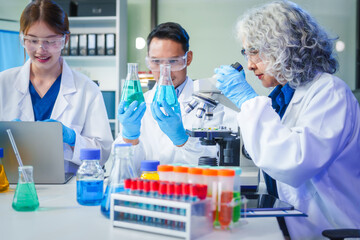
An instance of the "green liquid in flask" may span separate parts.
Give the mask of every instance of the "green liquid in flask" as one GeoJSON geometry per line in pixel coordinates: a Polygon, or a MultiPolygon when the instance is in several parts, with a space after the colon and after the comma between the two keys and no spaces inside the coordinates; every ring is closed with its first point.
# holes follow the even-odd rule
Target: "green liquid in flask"
{"type": "Polygon", "coordinates": [[[178,105],[179,105],[176,93],[173,85],[159,85],[154,97],[154,101],[155,99],[160,105],[162,108],[162,102],[165,101],[170,107],[174,107],[178,105]]]}
{"type": "Polygon", "coordinates": [[[34,183],[32,182],[30,183],[18,183],[16,189],[12,206],[16,211],[32,211],[36,210],[39,206],[39,203],[34,183]]]}
{"type": "Polygon", "coordinates": [[[126,103],[125,108],[126,110],[130,104],[134,101],[138,101],[138,105],[142,102],[144,102],[144,98],[142,90],[140,81],[138,80],[126,80],[126,82],[123,88],[122,94],[121,97],[121,101],[127,101],[127,105],[126,103]]]}

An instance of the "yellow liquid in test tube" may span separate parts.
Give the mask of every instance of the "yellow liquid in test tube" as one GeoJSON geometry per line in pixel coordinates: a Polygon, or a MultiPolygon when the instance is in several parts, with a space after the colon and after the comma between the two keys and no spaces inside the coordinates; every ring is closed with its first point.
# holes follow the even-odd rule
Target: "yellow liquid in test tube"
{"type": "Polygon", "coordinates": [[[8,190],[9,186],[9,183],[6,175],[5,172],[3,165],[2,165],[0,161],[0,192],[4,192],[8,190]]]}

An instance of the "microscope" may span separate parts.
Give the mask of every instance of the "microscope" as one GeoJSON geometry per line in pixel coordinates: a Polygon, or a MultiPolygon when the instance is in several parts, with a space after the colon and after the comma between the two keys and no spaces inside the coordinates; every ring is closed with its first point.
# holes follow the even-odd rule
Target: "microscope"
{"type": "MultiPolygon", "coordinates": [[[[260,175],[259,174],[259,170],[254,164],[250,157],[247,153],[244,146],[239,129],[235,132],[225,126],[221,126],[213,128],[199,128],[185,131],[192,137],[198,137],[202,145],[218,145],[219,166],[240,166],[242,170],[241,177],[241,188],[242,192],[255,192],[258,188],[260,175]]],[[[223,95],[216,87],[216,78],[206,78],[204,79],[199,79],[194,81],[194,91],[192,101],[185,107],[185,111],[188,113],[197,108],[196,116],[200,118],[204,117],[206,121],[213,119],[213,110],[220,104],[237,112],[240,112],[236,105],[223,95]]],[[[244,68],[237,62],[231,65],[233,67],[240,72],[244,68]]]]}

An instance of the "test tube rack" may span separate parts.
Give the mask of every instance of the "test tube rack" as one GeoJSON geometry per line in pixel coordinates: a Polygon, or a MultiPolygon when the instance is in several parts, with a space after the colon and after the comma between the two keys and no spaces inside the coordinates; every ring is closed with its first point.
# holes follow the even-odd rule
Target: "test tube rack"
{"type": "Polygon", "coordinates": [[[203,236],[211,232],[213,228],[212,225],[211,199],[206,199],[194,202],[187,202],[146,197],[142,196],[130,195],[119,193],[111,194],[110,217],[114,227],[119,227],[166,235],[183,238],[187,240],[194,239],[198,237],[203,236]],[[184,228],[180,230],[146,222],[145,219],[159,219],[164,222],[172,221],[183,224],[184,228]],[[178,209],[183,211],[185,215],[180,215],[176,213],[165,212],[154,210],[150,210],[139,207],[139,206],[151,205],[163,208],[178,209]],[[129,221],[122,217],[126,214],[129,216],[137,216],[137,221],[129,221]]]}

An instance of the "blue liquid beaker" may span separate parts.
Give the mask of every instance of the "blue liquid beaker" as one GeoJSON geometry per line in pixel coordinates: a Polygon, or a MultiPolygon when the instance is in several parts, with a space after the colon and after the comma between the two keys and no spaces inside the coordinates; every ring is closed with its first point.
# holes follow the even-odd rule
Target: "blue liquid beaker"
{"type": "Polygon", "coordinates": [[[169,106],[173,108],[178,106],[179,104],[175,90],[171,77],[171,65],[169,64],[161,64],[160,67],[160,76],[155,95],[153,101],[157,101],[162,108],[162,102],[166,102],[169,106]]]}

